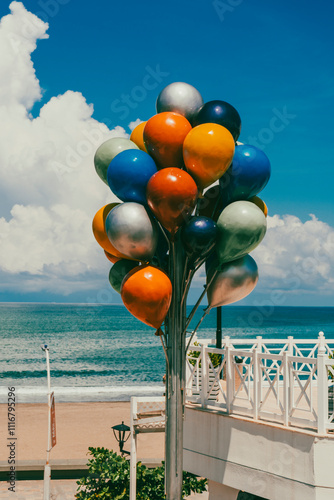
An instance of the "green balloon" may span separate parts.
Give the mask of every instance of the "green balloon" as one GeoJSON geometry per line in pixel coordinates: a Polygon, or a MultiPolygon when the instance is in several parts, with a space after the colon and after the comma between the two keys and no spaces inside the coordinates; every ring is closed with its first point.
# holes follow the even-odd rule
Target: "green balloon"
{"type": "Polygon", "coordinates": [[[108,185],[107,176],[107,170],[110,163],[117,154],[125,150],[132,149],[139,149],[135,143],[128,139],[119,137],[115,137],[108,140],[101,144],[97,150],[95,154],[94,161],[96,171],[99,176],[104,183],[108,185]]]}
{"type": "Polygon", "coordinates": [[[232,261],[244,256],[250,252],[261,242],[265,235],[267,225],[265,216],[261,209],[257,207],[254,203],[247,201],[237,201],[230,204],[223,210],[218,219],[217,224],[218,232],[217,253],[220,264],[232,261]]]}
{"type": "Polygon", "coordinates": [[[118,261],[114,264],[110,270],[109,275],[109,281],[111,285],[116,292],[121,293],[121,285],[124,278],[132,269],[138,266],[138,262],[124,259],[118,261]]]}

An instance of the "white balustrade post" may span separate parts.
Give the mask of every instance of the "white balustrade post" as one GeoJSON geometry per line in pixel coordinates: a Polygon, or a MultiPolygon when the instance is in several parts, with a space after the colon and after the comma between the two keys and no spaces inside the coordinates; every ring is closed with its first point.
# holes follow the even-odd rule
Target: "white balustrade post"
{"type": "MultiPolygon", "coordinates": [[[[290,414],[290,412],[293,406],[294,396],[294,379],[292,369],[293,371],[293,363],[288,363],[288,391],[289,395],[288,404],[288,414],[290,414]]],[[[294,353],[294,337],[289,335],[288,340],[289,345],[288,348],[289,356],[293,357],[294,353]]]]}
{"type": "MultiPolygon", "coordinates": [[[[259,409],[262,397],[262,384],[263,380],[262,379],[261,356],[263,344],[263,340],[262,336],[256,336],[257,342],[256,350],[257,354],[255,358],[256,362],[253,369],[254,371],[253,375],[254,379],[254,385],[256,385],[256,402],[257,400],[256,409],[256,418],[254,415],[254,418],[258,419],[259,409]]],[[[266,360],[263,362],[266,363],[266,360]]]]}
{"type": "Polygon", "coordinates": [[[253,413],[253,417],[256,421],[258,419],[259,411],[259,403],[260,399],[259,388],[259,378],[262,378],[259,373],[259,353],[257,347],[253,352],[253,386],[254,392],[253,396],[254,402],[253,413]]]}
{"type": "Polygon", "coordinates": [[[232,372],[232,360],[230,351],[231,349],[230,339],[229,335],[224,337],[225,341],[226,363],[225,362],[226,372],[226,389],[227,409],[227,413],[230,414],[231,412],[231,407],[234,395],[234,386],[232,372]]]}
{"type": "Polygon", "coordinates": [[[186,354],[185,365],[185,399],[186,401],[187,397],[192,396],[192,393],[193,377],[191,377],[191,370],[189,364],[189,360],[188,355],[189,357],[189,350],[186,354]]]}
{"type": "Polygon", "coordinates": [[[325,434],[327,429],[328,413],[328,378],[326,361],[328,357],[326,353],[325,342],[325,338],[323,332],[319,332],[319,340],[317,361],[318,383],[318,434],[325,434]]]}
{"type": "Polygon", "coordinates": [[[208,388],[208,384],[207,363],[207,346],[203,344],[201,346],[201,390],[200,394],[201,398],[201,405],[203,406],[205,405],[205,401],[207,398],[208,388]]]}
{"type": "Polygon", "coordinates": [[[288,351],[284,351],[283,354],[283,407],[284,421],[284,425],[287,426],[289,425],[289,386],[290,388],[289,379],[289,355],[288,351]]]}

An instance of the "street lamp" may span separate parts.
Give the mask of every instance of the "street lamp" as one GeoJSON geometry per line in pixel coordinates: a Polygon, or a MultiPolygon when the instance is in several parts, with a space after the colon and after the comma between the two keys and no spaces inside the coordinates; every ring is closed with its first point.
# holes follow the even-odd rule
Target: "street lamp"
{"type": "Polygon", "coordinates": [[[114,430],[113,431],[115,438],[119,444],[119,445],[121,456],[125,456],[123,455],[126,454],[130,455],[130,452],[123,449],[125,442],[129,439],[130,435],[130,427],[124,424],[124,421],[122,421],[122,424],[120,424],[110,427],[114,430]],[[128,433],[127,437],[125,437],[127,432],[128,433]]]}
{"type": "Polygon", "coordinates": [[[48,429],[47,452],[46,463],[44,469],[44,481],[43,496],[44,500],[50,500],[50,490],[51,472],[51,468],[49,463],[50,457],[50,452],[52,448],[51,425],[51,388],[50,371],[49,352],[49,348],[47,344],[41,344],[41,348],[45,353],[46,357],[47,373],[48,400],[48,429]]]}

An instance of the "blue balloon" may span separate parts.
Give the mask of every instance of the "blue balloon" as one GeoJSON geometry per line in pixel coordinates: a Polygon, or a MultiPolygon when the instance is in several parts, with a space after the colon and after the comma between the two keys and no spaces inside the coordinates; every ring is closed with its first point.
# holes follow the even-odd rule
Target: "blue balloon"
{"type": "Polygon", "coordinates": [[[270,177],[271,171],[270,161],[263,151],[254,146],[245,144],[236,146],[232,163],[228,170],[220,179],[220,185],[222,189],[222,198],[225,205],[235,201],[247,200],[258,194],[264,188],[268,182],[270,177]]]}
{"type": "Polygon", "coordinates": [[[218,233],[216,223],[210,218],[202,216],[193,216],[182,228],[181,237],[191,265],[195,266],[201,260],[209,256],[213,249],[214,249],[218,233]]]}
{"type": "Polygon", "coordinates": [[[233,137],[236,142],[241,132],[241,119],[239,114],[237,110],[230,104],[224,101],[217,100],[213,100],[206,103],[200,108],[195,118],[194,122],[194,126],[205,123],[215,123],[223,126],[229,130],[233,137]]]}
{"type": "Polygon", "coordinates": [[[115,156],[109,165],[107,172],[107,178],[109,186],[113,193],[124,202],[134,202],[142,204],[146,204],[146,187],[149,180],[157,171],[156,164],[150,155],[143,151],[134,149],[130,149],[121,152],[115,156]]]}

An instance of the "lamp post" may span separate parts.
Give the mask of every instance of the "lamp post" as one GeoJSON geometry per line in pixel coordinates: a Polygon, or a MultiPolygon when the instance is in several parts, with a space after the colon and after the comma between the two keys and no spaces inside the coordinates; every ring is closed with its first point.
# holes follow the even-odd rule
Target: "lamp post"
{"type": "Polygon", "coordinates": [[[123,421],[122,420],[122,424],[120,424],[113,426],[112,427],[115,438],[119,444],[120,452],[122,457],[126,454],[130,455],[130,452],[123,449],[123,447],[125,443],[129,439],[130,435],[130,427],[123,423],[125,422],[123,421]],[[127,437],[126,433],[128,433],[127,437]]]}
{"type": "Polygon", "coordinates": [[[50,456],[50,452],[52,447],[51,434],[51,387],[50,370],[49,353],[49,349],[47,344],[42,344],[41,348],[45,353],[46,357],[47,373],[48,400],[48,432],[47,449],[47,453],[46,462],[44,470],[44,497],[43,495],[44,500],[50,500],[50,491],[51,469],[49,463],[50,456]]]}

